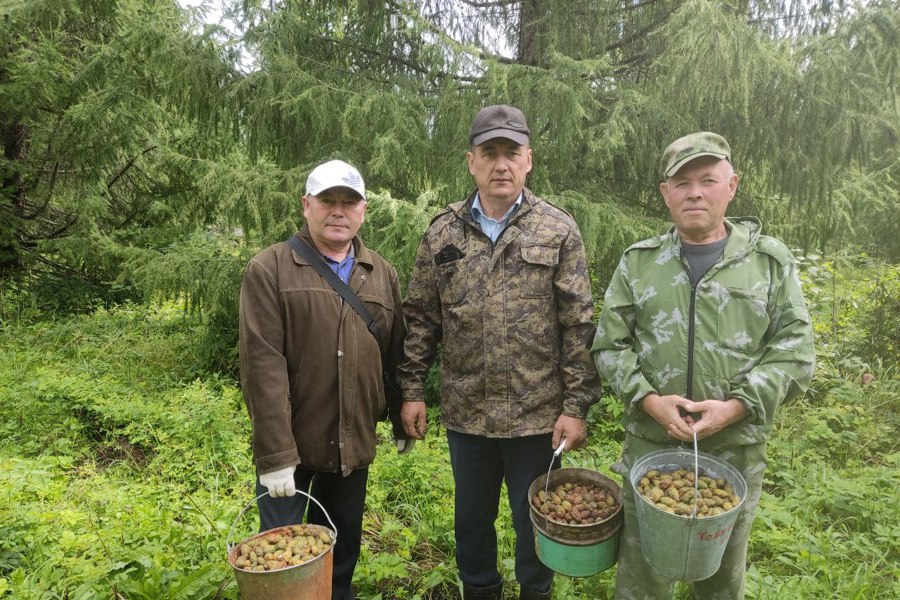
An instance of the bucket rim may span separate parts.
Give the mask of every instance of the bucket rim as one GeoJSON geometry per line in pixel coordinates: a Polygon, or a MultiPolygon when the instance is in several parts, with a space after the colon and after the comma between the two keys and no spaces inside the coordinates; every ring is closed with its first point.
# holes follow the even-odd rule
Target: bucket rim
{"type": "Polygon", "coordinates": [[[283,573],[291,569],[301,567],[308,567],[320,559],[333,550],[335,546],[337,538],[335,532],[326,526],[317,524],[305,524],[280,526],[263,531],[247,537],[236,543],[229,549],[227,558],[229,564],[233,569],[242,573],[253,575],[264,575],[276,573],[283,573]],[[240,551],[240,547],[245,543],[264,536],[284,530],[288,530],[296,526],[300,526],[310,528],[315,528],[329,533],[331,541],[327,549],[323,552],[314,558],[297,565],[290,565],[280,569],[269,571],[254,571],[238,567],[234,563],[240,551]]]}
{"type": "MultiPolygon", "coordinates": [[[[264,492],[252,500],[243,508],[235,519],[230,528],[225,540],[226,550],[226,557],[230,556],[231,552],[235,545],[231,543],[231,539],[234,532],[235,528],[243,515],[250,507],[256,504],[259,499],[269,494],[269,492],[264,492]]],[[[333,541],[337,539],[338,533],[337,528],[329,514],[321,503],[312,495],[302,490],[296,490],[296,494],[301,494],[307,497],[311,501],[315,502],[325,516],[331,528],[333,541]]]]}
{"type": "MultiPolygon", "coordinates": [[[[584,547],[591,546],[607,542],[612,538],[620,534],[624,520],[624,514],[621,510],[614,513],[614,515],[600,523],[592,524],[597,525],[601,524],[610,526],[606,531],[602,531],[601,535],[597,538],[579,539],[567,539],[554,534],[546,529],[538,519],[539,513],[531,511],[530,515],[532,524],[536,534],[544,537],[558,544],[570,547],[584,547]]],[[[553,521],[552,523],[564,531],[563,527],[574,528],[575,526],[561,523],[553,521]]],[[[569,532],[575,534],[573,530],[569,532]]]]}
{"type": "Polygon", "coordinates": [[[534,506],[532,499],[535,493],[544,487],[544,481],[549,478],[547,473],[543,473],[535,479],[529,487],[528,494],[528,502],[533,524],[537,527],[539,523],[545,527],[547,523],[552,523],[556,527],[576,533],[582,532],[587,533],[594,529],[601,529],[609,525],[614,524],[617,518],[621,519],[623,515],[623,491],[621,486],[613,479],[598,471],[581,467],[567,467],[553,470],[550,474],[550,478],[568,475],[589,475],[600,481],[589,481],[585,483],[599,483],[608,491],[612,491],[617,503],[617,508],[609,517],[595,523],[577,524],[564,523],[548,518],[537,510],[534,506]]]}
{"type": "MultiPolygon", "coordinates": [[[[642,473],[637,468],[651,462],[656,458],[668,455],[682,456],[692,461],[687,465],[681,465],[673,461],[673,466],[692,470],[695,452],[684,448],[675,448],[656,450],[649,452],[636,461],[631,468],[628,479],[635,497],[640,498],[644,505],[663,515],[681,520],[710,522],[730,515],[744,506],[747,494],[747,486],[745,478],[736,468],[724,459],[703,451],[696,451],[697,456],[724,468],[728,475],[735,478],[729,481],[735,489],[735,493],[739,490],[740,502],[731,509],[720,515],[708,516],[690,515],[679,515],[661,510],[640,493],[636,484],[648,469],[643,469],[642,473]]],[[[715,475],[718,477],[727,478],[723,475],[715,475]]]]}

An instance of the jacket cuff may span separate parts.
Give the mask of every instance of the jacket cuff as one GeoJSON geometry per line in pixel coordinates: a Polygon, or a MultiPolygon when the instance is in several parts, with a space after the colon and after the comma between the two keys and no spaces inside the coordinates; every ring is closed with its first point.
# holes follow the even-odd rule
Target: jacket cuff
{"type": "Polygon", "coordinates": [[[633,393],[630,400],[625,406],[626,412],[638,412],[642,411],[641,404],[644,398],[649,394],[658,392],[645,378],[641,377],[641,381],[637,383],[637,387],[633,393]]]}
{"type": "Polygon", "coordinates": [[[581,405],[571,400],[568,400],[563,402],[563,409],[562,414],[566,416],[583,420],[586,419],[589,409],[589,405],[581,405]]]}
{"type": "Polygon", "coordinates": [[[256,459],[256,464],[258,475],[269,473],[292,466],[300,464],[300,459],[296,450],[290,450],[281,453],[264,456],[256,459]]]}
{"type": "Polygon", "coordinates": [[[403,402],[424,402],[425,400],[424,388],[420,386],[402,386],[402,394],[403,402]]]}
{"type": "Polygon", "coordinates": [[[741,401],[744,405],[747,411],[746,420],[753,424],[759,425],[765,422],[765,418],[764,409],[758,404],[754,402],[746,395],[740,392],[732,391],[730,397],[741,401]]]}

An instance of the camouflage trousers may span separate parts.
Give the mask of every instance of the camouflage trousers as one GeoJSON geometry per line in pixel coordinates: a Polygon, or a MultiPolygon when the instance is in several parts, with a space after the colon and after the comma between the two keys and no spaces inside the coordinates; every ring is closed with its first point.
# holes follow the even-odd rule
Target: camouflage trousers
{"type": "MultiPolygon", "coordinates": [[[[765,443],[760,444],[736,446],[724,449],[718,448],[708,452],[726,461],[742,473],[748,487],[748,493],[725,550],[719,570],[707,579],[693,583],[693,597],[698,600],[743,600],[748,541],[755,511],[759,501],[765,468],[765,443]]],[[[672,598],[675,581],[656,572],[644,559],[636,514],[635,499],[629,478],[630,467],[644,455],[652,451],[675,447],[675,442],[669,445],[656,443],[631,435],[626,435],[622,458],[612,469],[623,476],[624,520],[617,567],[615,599],[620,600],[667,600],[672,598]]],[[[700,450],[705,451],[701,440],[700,450]]]]}

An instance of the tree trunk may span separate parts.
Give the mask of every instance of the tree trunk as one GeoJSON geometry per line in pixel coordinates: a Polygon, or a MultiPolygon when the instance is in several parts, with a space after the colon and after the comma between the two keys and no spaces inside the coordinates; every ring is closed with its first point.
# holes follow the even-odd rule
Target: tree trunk
{"type": "Polygon", "coordinates": [[[14,123],[9,123],[4,115],[0,113],[0,143],[3,149],[3,154],[9,166],[2,173],[0,184],[0,214],[5,214],[5,218],[0,219],[0,276],[19,269],[21,259],[17,240],[24,199],[23,181],[15,162],[20,158],[24,147],[24,126],[14,123]]]}
{"type": "Polygon", "coordinates": [[[540,52],[540,38],[541,0],[523,0],[520,5],[519,26],[519,40],[517,58],[517,63],[533,66],[538,64],[540,52]]]}

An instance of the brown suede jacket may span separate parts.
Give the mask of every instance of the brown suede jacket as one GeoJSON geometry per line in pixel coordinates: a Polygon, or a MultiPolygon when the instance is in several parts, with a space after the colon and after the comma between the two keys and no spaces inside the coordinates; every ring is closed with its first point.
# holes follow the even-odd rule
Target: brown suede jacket
{"type": "MultiPolygon", "coordinates": [[[[375,457],[376,439],[375,426],[385,407],[380,346],[356,311],[301,257],[283,242],[267,247],[250,261],[244,273],[240,297],[240,366],[243,395],[252,421],[254,459],[260,475],[297,464],[310,469],[348,474],[354,469],[369,465],[375,457]]],[[[384,337],[381,347],[386,347],[388,367],[392,369],[400,362],[406,330],[401,307],[401,295],[397,272],[390,263],[364,246],[359,236],[353,239],[356,261],[348,284],[366,306],[384,337]]],[[[306,226],[296,235],[313,245],[306,226]]]]}

